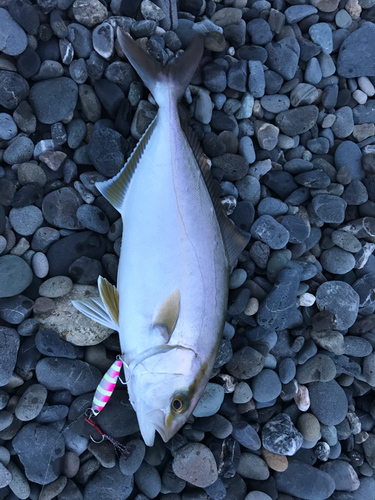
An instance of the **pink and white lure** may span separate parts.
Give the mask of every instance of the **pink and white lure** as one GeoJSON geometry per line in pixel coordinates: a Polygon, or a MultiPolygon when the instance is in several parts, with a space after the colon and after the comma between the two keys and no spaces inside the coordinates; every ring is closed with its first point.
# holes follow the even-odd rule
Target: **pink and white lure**
{"type": "Polygon", "coordinates": [[[121,359],[117,359],[111,366],[105,374],[97,387],[93,400],[91,408],[92,412],[94,416],[98,415],[105,406],[109,400],[115,388],[116,384],[118,380],[121,369],[123,363],[121,359]]]}

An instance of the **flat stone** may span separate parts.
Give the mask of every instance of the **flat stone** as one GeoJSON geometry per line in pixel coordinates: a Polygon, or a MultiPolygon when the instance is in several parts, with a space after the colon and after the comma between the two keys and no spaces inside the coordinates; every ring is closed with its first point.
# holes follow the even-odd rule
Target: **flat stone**
{"type": "Polygon", "coordinates": [[[70,187],[65,187],[51,192],[46,195],[43,201],[42,207],[43,215],[47,222],[59,228],[70,229],[83,229],[82,225],[79,221],[76,215],[77,210],[82,204],[82,199],[74,189],[70,187]]]}
{"type": "Polygon", "coordinates": [[[297,108],[280,112],[276,117],[275,121],[277,125],[283,133],[291,137],[304,133],[311,129],[317,121],[318,115],[318,108],[312,104],[308,106],[301,106],[297,108]]]}
{"type": "Polygon", "coordinates": [[[84,489],[83,500],[89,500],[96,497],[98,494],[98,498],[116,498],[127,499],[130,495],[133,489],[134,481],[132,474],[127,476],[122,473],[118,464],[109,469],[105,468],[101,468],[87,484],[84,489]]]}
{"type": "Polygon", "coordinates": [[[47,389],[42,385],[38,384],[34,384],[29,386],[23,394],[18,402],[15,410],[15,414],[17,418],[21,421],[28,421],[32,420],[38,416],[42,409],[46,401],[47,397],[47,389]]]}
{"type": "Polygon", "coordinates": [[[108,14],[107,8],[98,0],[76,0],[73,4],[73,14],[76,21],[88,28],[91,28],[96,25],[101,23],[107,18],[108,14]]]}
{"type": "Polygon", "coordinates": [[[277,42],[272,42],[266,45],[266,49],[268,53],[267,66],[272,70],[278,73],[286,80],[291,80],[294,76],[297,70],[300,51],[299,45],[296,39],[291,37],[287,37],[277,42]]]}
{"type": "Polygon", "coordinates": [[[194,417],[208,417],[213,415],[217,413],[224,399],[224,391],[223,387],[217,384],[212,383],[208,383],[204,392],[201,398],[193,412],[194,417]]]}
{"type": "Polygon", "coordinates": [[[20,75],[12,71],[0,70],[0,105],[7,109],[16,109],[19,104],[28,96],[29,92],[29,86],[26,79],[20,75]]]}
{"type": "Polygon", "coordinates": [[[269,215],[262,215],[254,223],[251,228],[251,233],[254,238],[258,239],[264,243],[268,245],[273,249],[280,249],[284,247],[289,240],[289,232],[279,223],[275,219],[269,215]]]}
{"type": "Polygon", "coordinates": [[[336,368],[334,363],[329,357],[322,353],[318,353],[309,359],[303,364],[297,367],[296,378],[299,384],[305,384],[313,382],[326,382],[330,381],[334,379],[336,375],[336,368]]]}

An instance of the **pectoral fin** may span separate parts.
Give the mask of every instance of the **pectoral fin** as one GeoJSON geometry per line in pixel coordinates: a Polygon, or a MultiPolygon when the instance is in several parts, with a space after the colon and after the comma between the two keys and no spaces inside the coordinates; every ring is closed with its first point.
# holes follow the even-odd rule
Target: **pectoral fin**
{"type": "Polygon", "coordinates": [[[119,311],[119,295],[117,289],[105,279],[99,276],[98,283],[100,297],[72,301],[72,304],[81,312],[94,321],[114,330],[118,331],[119,311]]]}
{"type": "Polygon", "coordinates": [[[175,289],[165,301],[160,308],[153,322],[153,326],[159,328],[160,332],[164,338],[167,344],[175,328],[178,318],[180,310],[180,293],[179,289],[175,289]]]}

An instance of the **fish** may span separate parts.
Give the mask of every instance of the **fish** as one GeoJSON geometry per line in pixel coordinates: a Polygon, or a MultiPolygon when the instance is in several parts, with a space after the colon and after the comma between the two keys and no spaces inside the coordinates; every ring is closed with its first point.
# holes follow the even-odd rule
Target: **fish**
{"type": "Polygon", "coordinates": [[[119,332],[121,355],[130,402],[136,413],[141,434],[146,445],[152,447],[157,432],[165,442],[172,438],[186,422],[198,403],[208,383],[222,336],[227,308],[229,275],[250,238],[237,228],[227,216],[220,200],[220,194],[212,177],[209,164],[193,131],[179,116],[178,104],[193,76],[203,55],[205,37],[197,35],[186,50],[169,65],[163,66],[126,33],[118,29],[117,38],[124,54],[151,93],[158,107],[156,116],[144,133],[125,165],[112,179],[96,183],[97,190],[120,212],[123,223],[123,231],[116,287],[100,276],[98,280],[99,298],[73,301],[75,307],[90,318],[119,332]]]}

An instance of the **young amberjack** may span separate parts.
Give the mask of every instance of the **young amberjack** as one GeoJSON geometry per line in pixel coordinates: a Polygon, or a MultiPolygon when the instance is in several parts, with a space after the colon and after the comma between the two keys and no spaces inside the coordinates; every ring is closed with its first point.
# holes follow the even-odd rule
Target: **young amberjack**
{"type": "Polygon", "coordinates": [[[178,431],[192,413],[208,382],[222,335],[227,305],[229,273],[248,241],[226,216],[210,175],[210,169],[197,140],[190,128],[181,124],[178,112],[178,103],[203,56],[204,38],[198,35],[180,58],[164,67],[143,50],[130,36],[118,30],[117,36],[124,53],[152,94],[158,106],[157,115],[144,134],[125,166],[113,179],[97,184],[97,188],[121,214],[123,222],[123,234],[116,289],[102,278],[98,279],[100,298],[73,302],[77,308],[91,318],[118,331],[130,400],[136,412],[140,429],[146,445],[151,446],[154,442],[156,430],[166,442],[178,431]]]}

